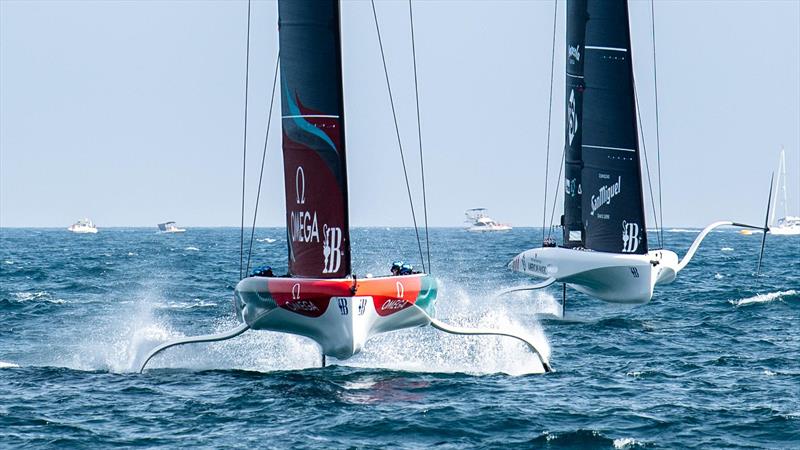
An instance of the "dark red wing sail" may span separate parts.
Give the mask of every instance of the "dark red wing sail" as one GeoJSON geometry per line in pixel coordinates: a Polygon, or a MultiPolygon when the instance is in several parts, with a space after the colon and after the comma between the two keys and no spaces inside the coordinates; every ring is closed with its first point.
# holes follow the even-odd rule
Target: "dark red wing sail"
{"type": "Polygon", "coordinates": [[[280,68],[281,72],[283,149],[288,241],[289,247],[289,273],[294,277],[339,278],[351,273],[343,107],[339,7],[338,0],[279,0],[280,68]]]}

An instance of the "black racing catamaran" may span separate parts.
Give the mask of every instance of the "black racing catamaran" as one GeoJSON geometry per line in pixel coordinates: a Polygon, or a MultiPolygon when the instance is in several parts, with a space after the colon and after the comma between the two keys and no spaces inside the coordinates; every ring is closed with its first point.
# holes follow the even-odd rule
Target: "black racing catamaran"
{"type": "Polygon", "coordinates": [[[725,225],[761,229],[767,228],[726,221],[712,223],[700,232],[685,256],[680,260],[674,252],[664,249],[649,249],[646,225],[636,97],[631,51],[628,5],[627,0],[568,0],[566,35],[566,100],[564,176],[564,207],[561,222],[563,234],[561,247],[549,236],[544,239],[543,246],[520,253],[509,264],[510,269],[541,279],[540,283],[506,291],[537,289],[558,282],[568,285],[582,292],[609,302],[636,304],[646,303],[651,299],[655,285],[671,283],[692,258],[701,242],[712,229],[725,225]]]}
{"type": "Polygon", "coordinates": [[[506,336],[522,341],[539,359],[544,371],[551,371],[547,360],[528,339],[512,332],[492,329],[469,329],[450,326],[433,318],[438,284],[433,276],[401,267],[392,276],[372,277],[357,277],[351,266],[346,164],[339,0],[279,0],[280,79],[287,239],[288,243],[288,275],[275,277],[270,269],[241,280],[235,288],[235,312],[242,325],[226,333],[177,339],[163,344],[151,351],[141,366],[141,371],[153,356],[170,347],[181,344],[229,339],[251,329],[276,331],[309,337],[320,345],[324,366],[325,356],[346,359],[360,352],[370,336],[395,330],[430,325],[438,330],[453,334],[506,336]]]}

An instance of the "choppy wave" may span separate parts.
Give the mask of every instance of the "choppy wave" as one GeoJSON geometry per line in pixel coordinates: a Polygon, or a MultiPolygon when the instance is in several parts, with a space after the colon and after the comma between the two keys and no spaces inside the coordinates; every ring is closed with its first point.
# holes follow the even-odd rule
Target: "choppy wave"
{"type": "Polygon", "coordinates": [[[267,243],[273,243],[277,241],[277,239],[270,238],[266,237],[268,238],[256,238],[257,243],[258,242],[267,243]]]}
{"type": "Polygon", "coordinates": [[[52,304],[65,304],[66,300],[55,298],[49,292],[45,291],[36,291],[34,292],[15,292],[11,293],[11,294],[15,301],[19,303],[30,302],[44,302],[52,304]]]}
{"type": "Polygon", "coordinates": [[[770,302],[788,297],[792,298],[798,295],[798,291],[791,289],[792,290],[781,291],[764,294],[759,294],[755,296],[745,298],[736,300],[729,300],[729,302],[735,306],[743,306],[751,304],[765,303],[770,302]]]}
{"type": "Polygon", "coordinates": [[[722,247],[720,250],[724,252],[729,252],[734,251],[734,248],[730,247],[722,247]]]}
{"type": "Polygon", "coordinates": [[[701,230],[697,229],[693,229],[677,228],[671,228],[673,229],[668,229],[667,232],[676,233],[697,233],[701,230]]]}
{"type": "MultiPolygon", "coordinates": [[[[198,229],[185,243],[154,238],[151,228],[128,232],[106,231],[100,238],[67,240],[40,230],[2,230],[0,268],[0,368],[0,446],[15,447],[256,447],[267,442],[276,447],[407,447],[469,448],[484,447],[614,448],[760,447],[789,448],[796,446],[796,362],[786,347],[797,327],[793,320],[800,294],[795,272],[797,247],[767,245],[762,278],[747,277],[755,261],[746,255],[758,245],[732,232],[711,235],[691,265],[672,285],[658,286],[651,303],[621,309],[568,288],[567,320],[561,319],[561,286],[491,298],[494,291],[531,282],[505,266],[531,236],[524,228],[483,240],[457,229],[431,229],[432,267],[441,280],[436,317],[452,325],[513,330],[529,337],[547,353],[556,373],[538,375],[538,362],[525,346],[510,338],[485,336],[450,336],[427,326],[383,334],[368,341],[362,353],[344,361],[328,359],[329,367],[321,369],[319,346],[308,338],[263,331],[250,331],[229,341],[187,345],[169,349],[152,360],[145,375],[134,374],[146,354],[158,344],[177,337],[222,332],[238,325],[230,309],[231,294],[239,275],[239,229],[198,229]],[[190,245],[203,250],[192,254],[184,248],[190,245]],[[252,420],[236,420],[243,410],[252,420]],[[254,423],[264,432],[252,433],[254,423]]],[[[355,273],[386,273],[387,261],[413,259],[418,252],[413,230],[351,229],[355,273]]],[[[259,258],[285,269],[286,250],[264,243],[259,258]]],[[[670,246],[680,251],[691,246],[694,230],[667,234],[670,246]]],[[[282,236],[283,229],[260,229],[256,236],[282,236]]]]}
{"type": "Polygon", "coordinates": [[[189,246],[184,249],[186,251],[200,251],[200,249],[196,247],[192,246],[189,246]]]}

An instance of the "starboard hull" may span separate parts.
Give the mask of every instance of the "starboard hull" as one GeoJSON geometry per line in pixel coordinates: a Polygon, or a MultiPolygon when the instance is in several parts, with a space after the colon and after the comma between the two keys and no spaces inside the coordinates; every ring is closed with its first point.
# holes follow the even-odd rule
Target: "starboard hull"
{"type": "Polygon", "coordinates": [[[540,279],[554,279],[554,282],[565,283],[581,292],[611,303],[634,304],[643,304],[650,301],[655,285],[670,283],[676,278],[678,259],[676,253],[666,250],[655,250],[643,255],[628,255],[553,247],[546,247],[528,250],[516,256],[509,264],[510,269],[540,279]]]}
{"type": "Polygon", "coordinates": [[[291,333],[307,337],[317,342],[325,355],[341,359],[346,359],[360,352],[368,339],[373,335],[405,328],[424,326],[430,324],[437,292],[437,283],[433,277],[422,274],[413,275],[358,279],[349,278],[335,279],[252,277],[240,281],[236,287],[234,300],[237,317],[254,329],[291,333]]]}

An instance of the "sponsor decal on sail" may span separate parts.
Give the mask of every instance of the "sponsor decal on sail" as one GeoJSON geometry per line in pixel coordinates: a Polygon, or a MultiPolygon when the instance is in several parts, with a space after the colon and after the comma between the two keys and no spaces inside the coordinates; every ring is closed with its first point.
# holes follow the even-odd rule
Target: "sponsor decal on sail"
{"type": "Polygon", "coordinates": [[[570,58],[574,58],[576,61],[580,61],[580,45],[572,46],[571,44],[568,49],[568,55],[570,58]]]}
{"type": "Polygon", "coordinates": [[[577,183],[575,178],[571,179],[565,179],[565,193],[570,196],[574,198],[576,194],[582,194],[581,185],[577,183]]]}
{"type": "Polygon", "coordinates": [[[612,199],[621,192],[621,176],[619,176],[617,182],[610,185],[605,185],[600,188],[597,195],[591,195],[591,210],[590,214],[594,216],[596,211],[602,206],[605,205],[610,204],[612,199]]]}
{"type": "Polygon", "coordinates": [[[637,223],[622,221],[623,230],[622,239],[623,242],[622,253],[634,253],[638,248],[640,240],[639,233],[640,228],[637,223]]]}
{"type": "MultiPolygon", "coordinates": [[[[321,227],[318,221],[317,211],[305,210],[290,211],[291,233],[291,242],[308,243],[322,243],[323,268],[322,273],[335,273],[339,271],[342,261],[342,247],[343,233],[341,227],[333,227],[323,223],[321,227]],[[320,237],[320,228],[322,232],[320,237]]],[[[296,171],[295,188],[296,205],[305,205],[306,177],[302,166],[298,166],[296,171]]]]}
{"type": "Polygon", "coordinates": [[[342,255],[341,247],[342,239],[342,231],[340,227],[330,227],[324,225],[323,241],[324,267],[323,273],[336,273],[339,269],[341,265],[342,255]]]}
{"type": "Polygon", "coordinates": [[[577,132],[578,128],[578,119],[577,117],[575,100],[574,89],[571,89],[568,104],[568,125],[569,145],[573,145],[572,144],[574,137],[577,132]]]}

